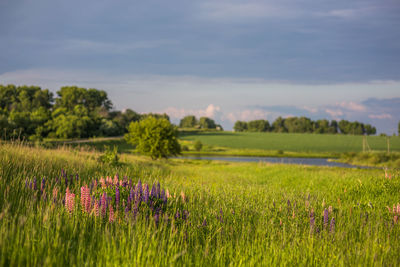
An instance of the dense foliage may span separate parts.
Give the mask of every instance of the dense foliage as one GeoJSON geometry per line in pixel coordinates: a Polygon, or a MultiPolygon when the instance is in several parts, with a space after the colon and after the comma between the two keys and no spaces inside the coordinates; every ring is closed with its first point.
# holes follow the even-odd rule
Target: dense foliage
{"type": "MultiPolygon", "coordinates": [[[[88,89],[71,86],[62,87],[57,93],[57,97],[53,99],[53,95],[48,89],[44,90],[36,86],[20,86],[10,85],[4,86],[0,85],[0,130],[0,138],[4,139],[17,138],[28,138],[32,140],[41,139],[45,137],[56,138],[81,138],[97,136],[120,136],[127,132],[127,127],[131,122],[139,120],[148,116],[148,114],[141,115],[129,109],[125,110],[124,112],[111,110],[113,106],[105,91],[94,89],[88,89]]],[[[167,115],[151,114],[153,116],[163,117],[169,119],[167,115]]]]}
{"type": "Polygon", "coordinates": [[[243,121],[236,121],[233,129],[237,132],[266,132],[289,133],[308,133],[331,134],[335,134],[339,133],[344,134],[361,135],[365,134],[370,135],[376,134],[376,128],[368,124],[364,124],[356,121],[354,122],[350,122],[346,120],[342,120],[338,122],[334,120],[330,121],[326,120],[326,119],[314,121],[305,117],[293,117],[285,118],[279,117],[270,125],[267,120],[255,120],[247,122],[243,121]]]}
{"type": "Polygon", "coordinates": [[[180,154],[181,149],[178,140],[178,133],[177,128],[170,123],[167,119],[150,116],[138,122],[132,122],[129,126],[129,132],[125,136],[126,141],[135,146],[137,151],[143,154],[148,155],[153,159],[166,158],[180,154]]]}

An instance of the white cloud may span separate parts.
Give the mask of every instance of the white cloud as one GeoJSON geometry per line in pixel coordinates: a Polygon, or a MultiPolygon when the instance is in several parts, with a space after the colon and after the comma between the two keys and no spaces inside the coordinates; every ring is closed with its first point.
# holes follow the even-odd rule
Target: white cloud
{"type": "Polygon", "coordinates": [[[391,119],[392,117],[392,115],[384,113],[385,114],[372,114],[368,115],[369,118],[374,119],[391,119]]]}
{"type": "Polygon", "coordinates": [[[207,117],[215,119],[219,119],[223,113],[222,112],[220,107],[213,104],[209,104],[205,109],[187,109],[183,108],[169,107],[159,112],[162,113],[167,113],[171,118],[176,119],[181,119],[185,116],[189,115],[193,115],[197,117],[198,118],[203,117],[207,117]]]}
{"type": "Polygon", "coordinates": [[[268,115],[272,113],[267,111],[259,109],[252,110],[248,109],[245,110],[232,112],[227,113],[227,114],[223,117],[227,119],[231,122],[235,122],[238,120],[243,121],[247,121],[261,119],[267,119],[268,115]]]}
{"type": "Polygon", "coordinates": [[[359,111],[361,112],[366,111],[366,107],[365,106],[361,104],[356,102],[350,101],[349,102],[343,101],[344,102],[337,103],[336,106],[349,110],[354,111],[359,111]]]}
{"type": "Polygon", "coordinates": [[[343,111],[336,109],[337,110],[333,109],[325,109],[325,112],[329,114],[329,115],[335,119],[339,119],[340,116],[343,116],[344,112],[343,114],[343,111]]]}

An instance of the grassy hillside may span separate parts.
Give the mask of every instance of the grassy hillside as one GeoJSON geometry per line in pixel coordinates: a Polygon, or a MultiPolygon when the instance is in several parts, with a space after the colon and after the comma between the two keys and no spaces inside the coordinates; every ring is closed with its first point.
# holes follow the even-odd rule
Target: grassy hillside
{"type": "MultiPolygon", "coordinates": [[[[400,226],[392,209],[393,205],[399,203],[400,178],[398,173],[392,171],[391,179],[387,179],[382,170],[368,170],[276,165],[260,163],[236,163],[178,160],[152,162],[146,158],[125,154],[121,155],[122,166],[110,167],[97,162],[98,153],[64,149],[50,150],[2,144],[0,151],[0,265],[113,265],[213,266],[230,265],[305,265],[309,266],[330,265],[359,265],[366,266],[397,265],[400,260],[400,244],[398,240],[400,226]],[[116,204],[115,188],[107,186],[115,213],[110,221],[111,211],[107,211],[104,217],[83,211],[80,192],[83,185],[91,185],[92,179],[113,175],[118,172],[121,180],[126,175],[133,184],[160,181],[161,187],[169,190],[170,196],[161,217],[157,217],[145,203],[135,216],[133,210],[124,212],[124,185],[120,186],[121,204],[116,204]],[[65,206],[66,185],[64,175],[68,178],[68,187],[71,193],[75,193],[75,206],[70,213],[65,206]],[[37,188],[30,187],[35,176],[37,180],[37,188]],[[41,178],[45,176],[45,185],[41,188],[41,178]],[[53,193],[55,189],[59,191],[55,199],[53,193]],[[327,217],[324,224],[324,209],[327,217]]],[[[102,186],[91,187],[90,194],[95,198],[102,186]]]]}
{"type": "MultiPolygon", "coordinates": [[[[237,149],[252,149],[279,150],[297,152],[317,152],[315,153],[328,152],[340,153],[345,152],[360,152],[363,148],[363,136],[341,135],[315,134],[292,134],[270,133],[255,133],[241,132],[237,133],[229,132],[185,132],[181,134],[181,139],[190,141],[199,140],[203,143],[209,145],[225,147],[237,149]]],[[[386,137],[374,136],[367,136],[367,142],[371,150],[384,151],[387,149],[387,144],[386,137]]],[[[400,152],[400,137],[390,137],[390,150],[400,152]]]]}

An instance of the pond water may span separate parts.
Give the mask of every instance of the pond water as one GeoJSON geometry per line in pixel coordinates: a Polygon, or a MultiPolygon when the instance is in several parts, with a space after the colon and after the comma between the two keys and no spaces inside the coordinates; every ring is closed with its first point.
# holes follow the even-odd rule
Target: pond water
{"type": "Polygon", "coordinates": [[[256,157],[234,156],[212,156],[194,155],[189,156],[182,156],[177,158],[184,159],[209,160],[225,161],[236,162],[266,162],[270,163],[291,164],[295,164],[317,166],[342,167],[345,168],[371,168],[369,167],[352,165],[344,163],[335,162],[329,161],[325,158],[300,158],[278,157],[256,157]]]}

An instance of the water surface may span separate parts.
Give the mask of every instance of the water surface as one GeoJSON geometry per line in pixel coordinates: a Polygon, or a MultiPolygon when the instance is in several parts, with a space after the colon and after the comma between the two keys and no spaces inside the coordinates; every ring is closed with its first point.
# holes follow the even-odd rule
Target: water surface
{"type": "Polygon", "coordinates": [[[370,167],[351,165],[349,164],[330,161],[325,158],[302,158],[280,157],[256,157],[234,156],[212,156],[194,155],[189,156],[182,156],[177,158],[184,159],[209,160],[225,161],[236,162],[266,162],[270,163],[291,164],[295,164],[317,166],[341,167],[346,168],[368,168],[370,167]]]}

